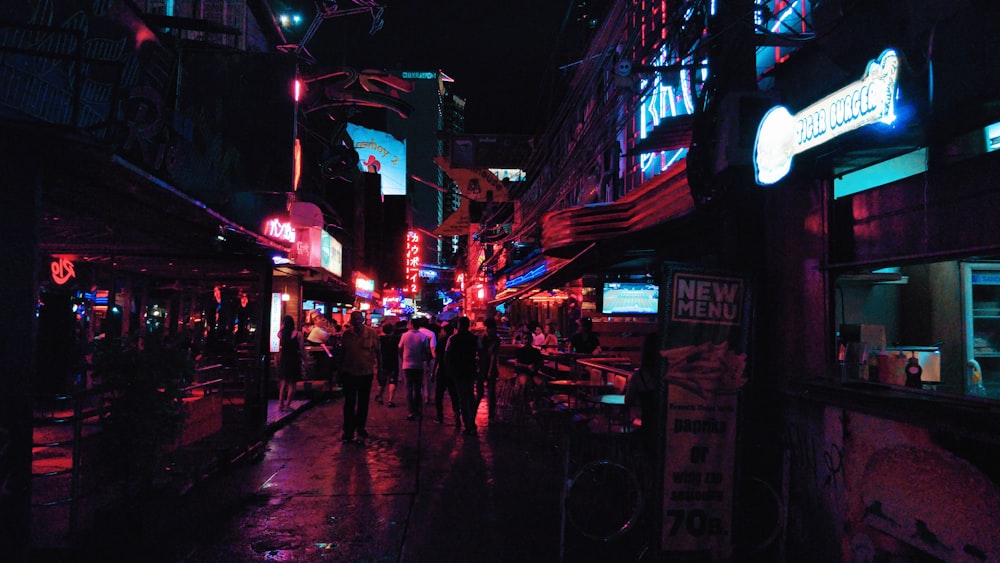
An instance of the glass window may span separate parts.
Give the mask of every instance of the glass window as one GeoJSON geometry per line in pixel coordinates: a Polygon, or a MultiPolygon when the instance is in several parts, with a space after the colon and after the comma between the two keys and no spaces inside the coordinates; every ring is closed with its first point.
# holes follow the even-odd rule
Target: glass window
{"type": "Polygon", "coordinates": [[[837,356],[840,374],[845,381],[904,387],[939,393],[1000,399],[1000,261],[992,257],[983,259],[915,264],[840,274],[835,282],[835,302],[837,321],[837,356]]]}

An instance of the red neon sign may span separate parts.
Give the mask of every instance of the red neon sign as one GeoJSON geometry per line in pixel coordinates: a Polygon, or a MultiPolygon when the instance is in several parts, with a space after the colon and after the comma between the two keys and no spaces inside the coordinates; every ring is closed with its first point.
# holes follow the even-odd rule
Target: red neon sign
{"type": "Polygon", "coordinates": [[[420,263],[420,248],[419,244],[420,240],[418,233],[410,229],[406,235],[405,257],[404,272],[406,280],[403,290],[408,293],[413,294],[418,294],[418,286],[420,263]]]}
{"type": "Polygon", "coordinates": [[[58,285],[63,285],[68,282],[71,278],[75,277],[75,268],[73,263],[68,257],[53,257],[50,267],[52,280],[58,285]]]}

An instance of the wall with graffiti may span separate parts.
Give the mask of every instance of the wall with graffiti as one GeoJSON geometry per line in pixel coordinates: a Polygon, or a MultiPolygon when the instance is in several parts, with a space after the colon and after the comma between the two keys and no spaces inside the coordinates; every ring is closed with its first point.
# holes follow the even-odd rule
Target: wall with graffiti
{"type": "Polygon", "coordinates": [[[864,563],[887,561],[926,562],[937,561],[979,563],[1000,561],[1000,487],[995,479],[999,468],[986,448],[958,442],[941,443],[930,430],[835,407],[800,410],[800,424],[787,426],[783,440],[791,455],[788,518],[789,561],[805,556],[811,561],[844,561],[864,563]],[[815,523],[816,515],[826,515],[830,522],[815,523]]]}

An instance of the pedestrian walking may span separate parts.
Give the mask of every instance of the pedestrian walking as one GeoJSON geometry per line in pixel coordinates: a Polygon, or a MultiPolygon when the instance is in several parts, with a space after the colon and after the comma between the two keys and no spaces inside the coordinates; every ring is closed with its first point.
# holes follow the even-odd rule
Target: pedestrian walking
{"type": "Polygon", "coordinates": [[[423,384],[424,396],[429,405],[434,395],[435,382],[434,377],[436,363],[437,343],[437,332],[439,327],[431,325],[430,319],[421,316],[418,320],[418,327],[421,333],[428,338],[431,351],[431,357],[425,362],[423,384]]]}
{"type": "Polygon", "coordinates": [[[419,330],[420,320],[416,318],[411,318],[408,324],[408,330],[401,336],[398,348],[400,369],[403,373],[407,389],[407,405],[408,409],[407,420],[415,420],[421,417],[422,403],[421,391],[423,383],[425,367],[431,356],[430,340],[419,330]]]}
{"type": "Polygon", "coordinates": [[[447,368],[455,383],[460,401],[460,412],[465,428],[463,432],[466,435],[476,435],[475,416],[476,410],[474,389],[477,375],[477,365],[479,346],[478,338],[470,330],[470,319],[464,315],[458,319],[456,333],[450,337],[447,343],[445,352],[446,356],[447,368]]]}
{"type": "Polygon", "coordinates": [[[485,383],[489,423],[497,422],[497,387],[499,376],[499,353],[501,341],[497,331],[496,318],[491,317],[484,320],[486,331],[480,339],[479,344],[480,365],[479,369],[480,377],[485,383]]]}
{"type": "Polygon", "coordinates": [[[436,411],[435,422],[444,423],[444,395],[446,390],[450,398],[456,426],[461,426],[460,414],[461,410],[458,394],[453,379],[447,369],[447,364],[444,360],[447,341],[455,331],[454,326],[449,323],[444,323],[439,331],[436,348],[436,356],[438,360],[435,365],[435,391],[434,400],[436,411]]]}
{"type": "Polygon", "coordinates": [[[396,387],[398,383],[399,369],[398,349],[400,336],[396,331],[394,323],[388,322],[382,325],[382,333],[380,337],[380,355],[377,376],[378,390],[375,401],[381,405],[385,399],[390,407],[394,406],[394,396],[396,387]]]}
{"type": "Polygon", "coordinates": [[[342,333],[343,361],[341,375],[344,397],[343,441],[354,441],[355,432],[361,439],[369,437],[366,427],[372,384],[378,366],[380,341],[378,335],[374,329],[365,325],[364,314],[359,311],[353,311],[350,317],[350,326],[342,333]]]}

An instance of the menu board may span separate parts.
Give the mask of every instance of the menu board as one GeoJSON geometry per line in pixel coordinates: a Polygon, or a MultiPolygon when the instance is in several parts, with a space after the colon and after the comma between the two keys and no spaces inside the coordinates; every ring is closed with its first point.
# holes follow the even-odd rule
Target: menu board
{"type": "Polygon", "coordinates": [[[748,378],[746,369],[750,312],[749,280],[745,275],[698,269],[688,265],[669,263],[665,266],[660,308],[662,332],[660,347],[661,367],[664,374],[666,415],[661,547],[665,553],[709,554],[712,561],[728,560],[732,551],[733,503],[739,392],[748,378]]]}

